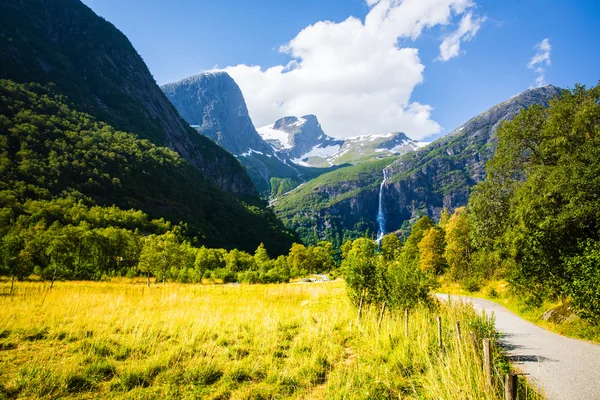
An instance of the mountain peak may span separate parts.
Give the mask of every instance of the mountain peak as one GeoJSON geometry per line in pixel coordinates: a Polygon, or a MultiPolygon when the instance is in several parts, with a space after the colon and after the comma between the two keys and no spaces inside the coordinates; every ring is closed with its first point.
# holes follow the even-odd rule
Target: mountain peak
{"type": "Polygon", "coordinates": [[[235,155],[245,154],[250,149],[260,152],[271,152],[270,148],[258,135],[251,121],[243,95],[238,85],[225,71],[207,71],[164,86],[160,87],[184,119],[200,133],[210,138],[235,155]]]}

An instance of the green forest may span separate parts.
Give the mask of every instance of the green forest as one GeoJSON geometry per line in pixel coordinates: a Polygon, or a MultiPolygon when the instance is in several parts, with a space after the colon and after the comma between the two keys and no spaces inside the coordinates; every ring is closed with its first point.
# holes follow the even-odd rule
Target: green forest
{"type": "Polygon", "coordinates": [[[2,238],[2,265],[13,275],[23,279],[34,269],[45,271],[54,264],[69,271],[74,257],[81,261],[75,272],[65,273],[64,277],[87,279],[137,264],[141,237],[171,233],[182,243],[187,242],[199,246],[254,251],[262,241],[274,256],[287,253],[295,238],[258,199],[242,200],[219,190],[196,169],[170,149],[158,147],[129,133],[120,132],[86,114],[72,110],[51,86],[23,85],[4,80],[0,84],[0,176],[0,234],[2,238]],[[93,247],[86,250],[95,261],[83,261],[83,246],[76,243],[92,243],[93,247]]]}

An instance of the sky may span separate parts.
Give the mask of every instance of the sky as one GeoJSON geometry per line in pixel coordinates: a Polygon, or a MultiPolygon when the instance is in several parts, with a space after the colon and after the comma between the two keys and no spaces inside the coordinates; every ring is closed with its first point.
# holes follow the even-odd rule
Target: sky
{"type": "Polygon", "coordinates": [[[596,85],[600,79],[600,47],[597,42],[600,19],[600,0],[304,0],[300,1],[262,0],[83,0],[87,5],[122,31],[145,61],[159,84],[170,83],[208,70],[226,70],[242,89],[253,123],[260,128],[284,116],[316,114],[327,135],[341,137],[402,131],[415,140],[431,140],[449,133],[488,108],[527,89],[547,84],[571,89],[575,84],[596,85]]]}

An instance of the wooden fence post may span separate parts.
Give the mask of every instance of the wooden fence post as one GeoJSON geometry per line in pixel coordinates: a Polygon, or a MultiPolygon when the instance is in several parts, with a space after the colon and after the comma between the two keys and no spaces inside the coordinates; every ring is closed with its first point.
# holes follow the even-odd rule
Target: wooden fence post
{"type": "Polygon", "coordinates": [[[359,327],[362,310],[363,304],[363,295],[361,295],[358,312],[357,317],[357,327],[359,327]]]}
{"type": "Polygon", "coordinates": [[[386,306],[386,302],[383,302],[382,309],[381,307],[380,315],[378,321],[378,329],[380,328],[382,321],[383,316],[385,311],[386,306]]]}
{"type": "Polygon", "coordinates": [[[409,337],[409,310],[407,307],[405,310],[405,336],[408,337],[409,337]]]}
{"type": "Polygon", "coordinates": [[[438,316],[437,319],[437,323],[438,339],[438,343],[440,350],[443,346],[442,331],[442,321],[441,316],[438,316]]]}
{"type": "Polygon", "coordinates": [[[492,362],[491,343],[490,339],[483,339],[484,361],[484,369],[487,389],[491,388],[492,384],[492,362]]]}
{"type": "Polygon", "coordinates": [[[517,394],[518,384],[517,375],[511,374],[506,374],[505,379],[505,400],[516,400],[517,398],[517,394]]]}
{"type": "Polygon", "coordinates": [[[461,342],[461,329],[460,322],[458,321],[456,322],[456,326],[457,338],[458,342],[461,342]]]}

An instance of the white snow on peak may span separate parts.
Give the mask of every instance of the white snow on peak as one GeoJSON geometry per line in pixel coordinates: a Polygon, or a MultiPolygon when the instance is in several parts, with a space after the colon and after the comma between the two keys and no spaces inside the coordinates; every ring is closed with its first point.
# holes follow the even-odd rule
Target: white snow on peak
{"type": "Polygon", "coordinates": [[[252,149],[249,149],[247,152],[237,155],[237,157],[245,157],[249,156],[253,153],[264,155],[264,153],[263,152],[252,149]]]}
{"type": "Polygon", "coordinates": [[[368,141],[374,141],[379,139],[390,138],[394,136],[396,134],[392,133],[388,133],[386,134],[371,134],[355,136],[346,138],[345,140],[349,142],[368,141]]]}
{"type": "Polygon", "coordinates": [[[332,145],[324,147],[321,147],[321,144],[314,147],[308,152],[296,159],[292,159],[292,162],[298,164],[302,163],[304,159],[311,157],[321,157],[325,158],[330,157],[334,155],[340,151],[341,147],[340,145],[332,145]]]}
{"type": "Polygon", "coordinates": [[[288,149],[292,148],[292,146],[289,135],[288,133],[280,130],[274,129],[274,124],[270,124],[272,125],[265,126],[257,129],[257,131],[262,138],[266,141],[268,140],[272,140],[276,141],[280,143],[281,148],[288,149]]]}
{"type": "Polygon", "coordinates": [[[301,126],[305,124],[306,123],[306,119],[302,118],[303,117],[298,117],[296,121],[291,125],[294,126],[301,126]]]}

